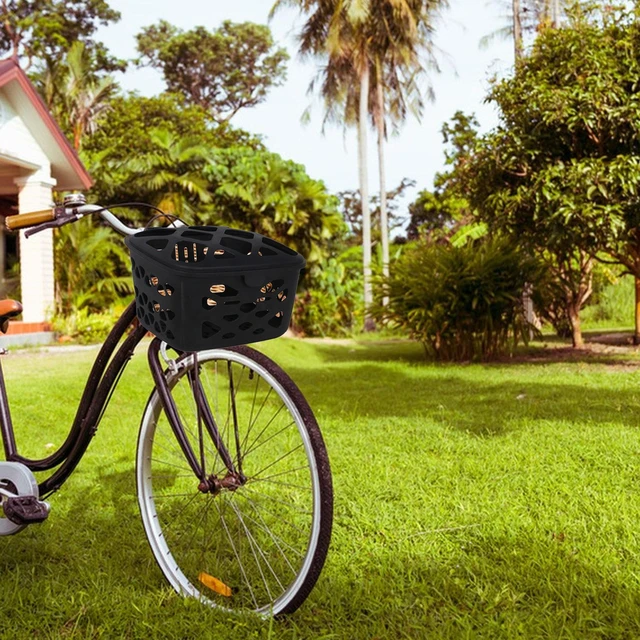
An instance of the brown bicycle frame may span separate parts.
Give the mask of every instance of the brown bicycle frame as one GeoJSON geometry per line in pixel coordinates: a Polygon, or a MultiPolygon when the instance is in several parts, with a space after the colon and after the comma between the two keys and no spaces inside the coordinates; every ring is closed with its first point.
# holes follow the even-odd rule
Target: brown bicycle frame
{"type": "MultiPolygon", "coordinates": [[[[0,367],[0,427],[6,460],[24,464],[32,471],[46,471],[58,467],[50,477],[39,483],[40,496],[45,497],[58,490],[76,468],[94,436],[111,397],[127,364],[133,355],[135,349],[148,331],[137,322],[135,304],[131,302],[116,323],[99,351],[88,378],[71,428],[63,444],[53,453],[43,459],[29,459],[18,453],[1,364],[0,367]],[[118,345],[129,328],[129,333],[117,350],[118,345]]],[[[167,385],[164,373],[157,357],[160,342],[156,337],[149,346],[149,363],[156,388],[170,424],[187,461],[198,479],[205,480],[205,474],[186,436],[176,408],[167,385]]],[[[208,434],[230,472],[235,472],[232,458],[224,446],[213,417],[210,411],[198,375],[189,375],[200,417],[208,434]]],[[[180,359],[190,356],[184,353],[180,359]]]]}

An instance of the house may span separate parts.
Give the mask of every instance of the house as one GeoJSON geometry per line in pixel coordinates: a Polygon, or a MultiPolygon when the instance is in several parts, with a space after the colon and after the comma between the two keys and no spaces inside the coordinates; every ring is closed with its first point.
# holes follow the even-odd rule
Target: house
{"type": "Polygon", "coordinates": [[[15,239],[4,228],[5,216],[50,208],[52,201],[52,190],[63,191],[87,190],[93,181],[73,148],[49,112],[45,104],[24,72],[14,59],[0,60],[0,283],[4,282],[8,254],[18,252],[20,263],[21,300],[24,309],[22,323],[12,323],[10,333],[40,332],[45,330],[54,305],[53,231],[47,230],[27,239],[20,233],[17,248],[15,239]]]}

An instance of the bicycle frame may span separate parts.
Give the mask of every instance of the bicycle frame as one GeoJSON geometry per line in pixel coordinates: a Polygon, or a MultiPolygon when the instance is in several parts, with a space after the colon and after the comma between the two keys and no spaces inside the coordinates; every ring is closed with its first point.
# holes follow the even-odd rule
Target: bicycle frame
{"type": "MultiPolygon", "coordinates": [[[[216,482],[214,478],[208,478],[202,464],[198,460],[186,436],[174,401],[166,382],[159,360],[158,355],[161,342],[156,337],[150,345],[148,352],[148,360],[152,375],[165,412],[179,445],[195,475],[201,480],[201,490],[205,492],[215,490],[216,482]]],[[[241,470],[241,461],[239,457],[237,471],[231,456],[224,444],[217,427],[198,374],[197,353],[191,356],[196,359],[194,365],[187,373],[191,389],[195,400],[199,423],[203,423],[207,433],[213,442],[230,475],[244,480],[241,470]]],[[[237,432],[237,418],[235,412],[235,394],[232,387],[234,426],[237,432]]],[[[180,366],[185,358],[192,357],[186,353],[178,362],[176,366],[180,366]]]]}
{"type": "MultiPolygon", "coordinates": [[[[127,364],[133,355],[135,349],[148,331],[137,323],[135,312],[135,303],[131,303],[113,327],[97,355],[88,378],[71,428],[63,444],[53,453],[43,459],[31,459],[19,454],[14,432],[2,368],[0,364],[0,427],[6,460],[24,464],[32,471],[46,471],[58,467],[50,477],[39,483],[40,498],[44,498],[59,489],[78,465],[96,432],[111,397],[127,364]],[[129,329],[129,333],[117,350],[115,349],[129,329]]],[[[198,461],[185,435],[184,430],[166,384],[165,377],[157,357],[159,341],[156,337],[149,347],[149,361],[153,377],[167,414],[168,419],[188,462],[197,478],[206,483],[205,471],[198,461]]],[[[223,445],[213,418],[208,408],[199,379],[195,376],[194,391],[208,434],[212,439],[223,460],[231,472],[235,472],[231,457],[223,445]]]]}
{"type": "Polygon", "coordinates": [[[115,387],[136,346],[146,334],[146,330],[138,325],[134,327],[135,315],[135,304],[131,303],[116,323],[99,351],[88,378],[73,422],[65,441],[54,453],[43,459],[29,459],[19,454],[15,438],[3,374],[0,366],[0,427],[6,460],[22,463],[33,471],[45,471],[61,465],[50,477],[39,484],[40,496],[46,496],[54,492],[66,481],[78,464],[93,437],[115,387]],[[129,327],[133,328],[112,359],[113,352],[129,327]]]}

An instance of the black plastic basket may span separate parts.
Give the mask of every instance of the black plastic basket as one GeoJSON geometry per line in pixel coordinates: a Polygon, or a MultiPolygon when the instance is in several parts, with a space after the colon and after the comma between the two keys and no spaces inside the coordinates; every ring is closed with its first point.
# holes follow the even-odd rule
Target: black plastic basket
{"type": "Polygon", "coordinates": [[[290,320],[298,279],[306,261],[301,255],[285,246],[259,234],[223,227],[184,227],[149,228],[125,239],[131,255],[137,316],[144,327],[177,350],[192,351],[250,343],[278,337],[286,331],[290,320]]]}

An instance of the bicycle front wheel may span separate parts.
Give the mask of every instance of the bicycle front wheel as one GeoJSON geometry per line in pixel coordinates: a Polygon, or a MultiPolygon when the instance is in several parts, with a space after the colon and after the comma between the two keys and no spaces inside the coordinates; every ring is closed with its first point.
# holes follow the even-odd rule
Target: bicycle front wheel
{"type": "Polygon", "coordinates": [[[212,439],[204,437],[187,373],[194,368],[194,355],[187,356],[178,372],[166,376],[188,440],[209,477],[216,479],[219,491],[202,493],[198,479],[187,463],[162,408],[157,391],[153,391],[144,413],[138,443],[136,472],[138,496],[145,531],[157,563],[173,588],[183,595],[196,597],[206,604],[230,610],[249,610],[268,615],[288,614],[298,608],[314,586],[327,556],[332,524],[332,486],[328,458],[320,430],[308,404],[292,380],[271,360],[247,346],[197,353],[200,380],[224,446],[245,479],[242,485],[223,486],[227,469],[212,439]]]}

